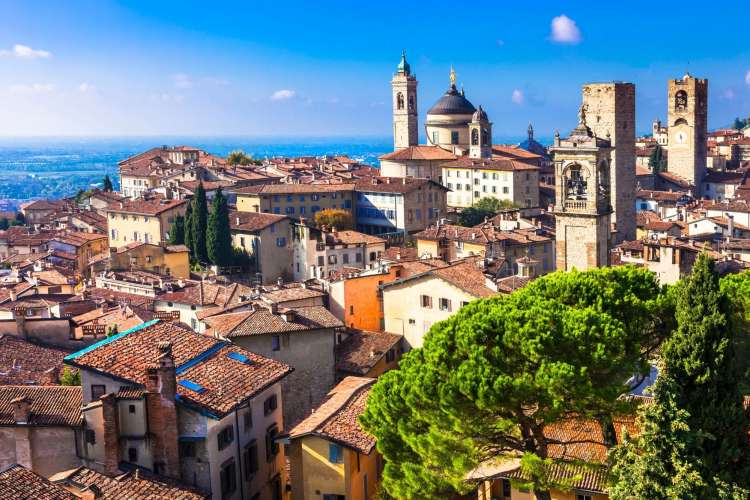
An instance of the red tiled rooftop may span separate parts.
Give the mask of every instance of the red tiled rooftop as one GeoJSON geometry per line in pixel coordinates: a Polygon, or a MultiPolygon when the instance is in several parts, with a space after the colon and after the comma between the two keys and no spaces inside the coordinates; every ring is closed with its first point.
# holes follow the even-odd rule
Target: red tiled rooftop
{"type": "Polygon", "coordinates": [[[28,425],[49,426],[78,426],[80,422],[80,410],[82,403],[82,388],[78,386],[41,386],[9,385],[0,387],[0,425],[15,425],[13,402],[19,398],[26,398],[30,405],[30,415],[28,425]]]}
{"type": "Polygon", "coordinates": [[[452,160],[456,159],[456,156],[450,152],[437,146],[417,145],[399,149],[391,153],[380,156],[379,160],[452,160]]]}

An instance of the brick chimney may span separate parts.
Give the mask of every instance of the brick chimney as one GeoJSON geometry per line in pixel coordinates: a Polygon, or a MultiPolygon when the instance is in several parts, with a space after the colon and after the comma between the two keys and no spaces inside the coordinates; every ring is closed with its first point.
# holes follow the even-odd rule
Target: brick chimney
{"type": "Polygon", "coordinates": [[[103,438],[104,450],[104,468],[105,472],[111,475],[119,474],[119,458],[120,454],[119,445],[119,427],[117,405],[116,397],[114,393],[108,393],[100,398],[102,405],[103,438]]]}
{"type": "Polygon", "coordinates": [[[148,422],[148,427],[155,438],[151,442],[151,449],[156,473],[178,479],[180,473],[178,439],[178,425],[176,403],[176,375],[171,342],[159,342],[158,347],[159,351],[158,366],[147,368],[146,399],[148,422]]]}
{"type": "Polygon", "coordinates": [[[13,312],[16,324],[17,333],[17,337],[23,339],[27,339],[28,335],[26,327],[26,308],[21,306],[17,306],[13,308],[13,312]]]}
{"type": "Polygon", "coordinates": [[[15,399],[11,401],[13,407],[14,417],[14,421],[18,424],[25,424],[29,423],[30,412],[30,408],[31,400],[27,396],[23,396],[15,399]]]}
{"type": "Polygon", "coordinates": [[[13,429],[15,440],[15,459],[17,463],[33,470],[33,457],[31,439],[31,428],[27,425],[30,419],[30,407],[31,401],[28,397],[24,396],[15,399],[11,401],[13,408],[14,420],[17,425],[13,429]]]}

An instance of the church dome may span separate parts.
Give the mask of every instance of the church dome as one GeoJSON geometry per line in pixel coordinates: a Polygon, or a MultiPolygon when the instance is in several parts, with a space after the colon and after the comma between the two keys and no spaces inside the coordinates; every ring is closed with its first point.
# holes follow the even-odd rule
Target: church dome
{"type": "Polygon", "coordinates": [[[488,121],[488,116],[484,110],[482,109],[481,104],[479,107],[474,113],[472,117],[472,121],[475,122],[484,121],[488,121]]]}
{"type": "Polygon", "coordinates": [[[465,98],[463,94],[456,89],[455,85],[451,85],[447,92],[431,107],[427,114],[440,115],[460,115],[473,114],[477,109],[465,98]]]}

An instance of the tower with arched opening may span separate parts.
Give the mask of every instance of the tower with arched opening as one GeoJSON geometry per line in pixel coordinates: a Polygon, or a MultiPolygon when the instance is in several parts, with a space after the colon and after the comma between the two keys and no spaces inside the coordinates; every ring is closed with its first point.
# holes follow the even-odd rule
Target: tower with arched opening
{"type": "Polygon", "coordinates": [[[700,196],[701,183],[706,172],[707,152],[707,141],[708,81],[686,74],[683,78],[668,81],[668,157],[667,170],[672,173],[690,182],[694,187],[694,195],[700,196]]]}

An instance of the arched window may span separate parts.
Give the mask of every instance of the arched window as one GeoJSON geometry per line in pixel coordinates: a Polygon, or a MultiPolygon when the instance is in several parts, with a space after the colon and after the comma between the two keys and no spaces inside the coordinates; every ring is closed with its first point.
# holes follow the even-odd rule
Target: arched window
{"type": "Polygon", "coordinates": [[[679,118],[674,122],[674,126],[686,125],[689,123],[683,118],[679,118]]]}
{"type": "Polygon", "coordinates": [[[479,144],[479,137],[478,130],[476,129],[472,129],[471,134],[471,145],[475,146],[479,144]]]}
{"type": "Polygon", "coordinates": [[[565,190],[565,197],[570,200],[585,200],[587,193],[587,179],[585,178],[585,174],[580,165],[574,164],[567,169],[563,178],[565,190]]]}
{"type": "Polygon", "coordinates": [[[610,188],[610,181],[609,170],[608,165],[606,161],[602,161],[599,166],[599,182],[598,186],[599,196],[605,198],[609,196],[610,188]]]}
{"type": "Polygon", "coordinates": [[[399,109],[400,110],[404,108],[404,97],[402,93],[400,91],[397,95],[396,99],[397,109],[399,109]]]}
{"type": "Polygon", "coordinates": [[[686,91],[680,89],[675,95],[675,110],[680,111],[687,109],[688,100],[688,96],[686,91]]]}
{"type": "Polygon", "coordinates": [[[408,108],[410,111],[414,111],[415,110],[414,97],[413,95],[410,95],[408,99],[408,108]]]}
{"type": "Polygon", "coordinates": [[[482,129],[482,145],[489,145],[490,141],[489,140],[488,132],[486,129],[482,129]]]}

